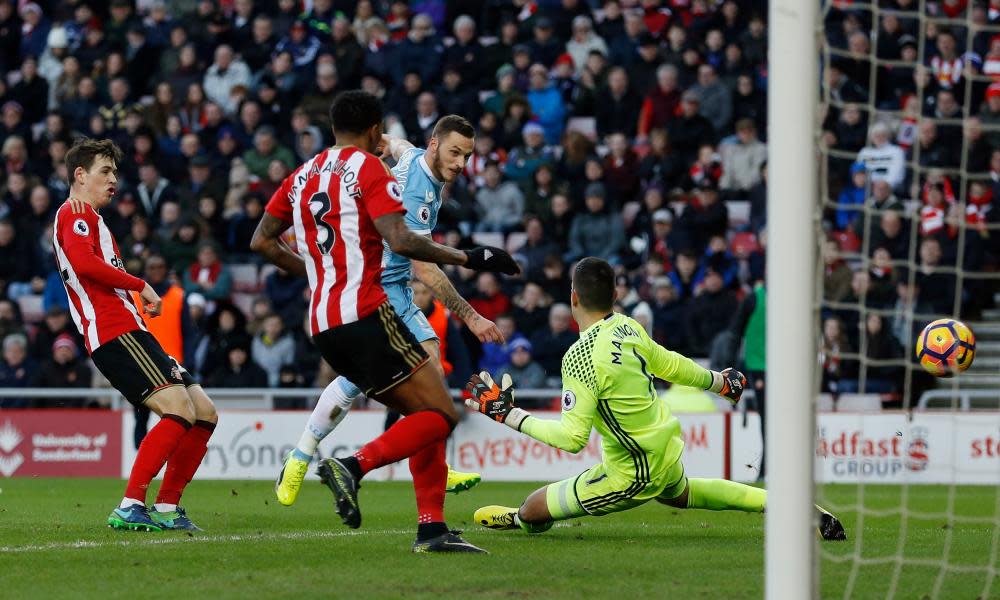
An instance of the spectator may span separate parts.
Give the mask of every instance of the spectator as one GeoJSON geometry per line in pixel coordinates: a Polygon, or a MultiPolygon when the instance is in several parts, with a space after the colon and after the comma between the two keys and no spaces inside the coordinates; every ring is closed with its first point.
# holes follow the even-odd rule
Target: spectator
{"type": "Polygon", "coordinates": [[[630,146],[625,134],[621,132],[611,132],[605,140],[609,151],[604,160],[604,170],[610,196],[615,199],[613,206],[620,207],[636,199],[639,193],[640,184],[639,173],[639,158],[635,152],[630,146]]]}
{"type": "Polygon", "coordinates": [[[687,315],[687,342],[690,353],[695,357],[707,357],[716,336],[728,328],[731,319],[739,305],[732,291],[725,288],[722,274],[711,266],[705,270],[702,288],[690,302],[687,315]]]}
{"type": "Polygon", "coordinates": [[[482,356],[479,362],[479,368],[495,374],[510,365],[510,356],[514,342],[525,339],[523,335],[517,331],[515,321],[511,315],[505,313],[496,317],[495,322],[505,341],[505,343],[487,342],[482,345],[482,356]]]}
{"type": "Polygon", "coordinates": [[[510,299],[501,289],[496,276],[491,273],[485,272],[478,275],[476,285],[477,295],[469,301],[470,305],[481,315],[488,320],[495,322],[499,316],[510,311],[510,299]]]}
{"type": "MultiPolygon", "coordinates": [[[[509,375],[520,389],[536,389],[545,387],[546,374],[542,367],[531,358],[532,346],[530,341],[522,337],[516,339],[509,344],[511,350],[509,363],[498,371],[497,376],[509,375]]],[[[537,401],[525,400],[524,406],[542,407],[537,401]]]]}
{"type": "Polygon", "coordinates": [[[79,347],[83,345],[83,339],[70,317],[68,309],[55,305],[47,310],[42,322],[35,332],[33,348],[31,353],[35,363],[39,364],[51,355],[52,344],[62,335],[69,335],[79,347]]]}
{"type": "Polygon", "coordinates": [[[295,68],[300,71],[304,71],[312,66],[321,45],[319,40],[309,30],[304,21],[296,19],[290,26],[288,34],[278,41],[278,45],[274,47],[275,57],[287,52],[295,68]]]}
{"type": "Polygon", "coordinates": [[[535,361],[544,369],[550,385],[552,381],[560,377],[562,358],[569,348],[580,337],[570,329],[571,313],[569,306],[563,303],[557,303],[552,306],[549,312],[548,325],[543,329],[537,330],[530,339],[532,347],[532,355],[535,361]]]}
{"type": "Polygon", "coordinates": [[[933,237],[926,237],[920,242],[919,251],[919,264],[916,276],[916,283],[919,289],[917,302],[930,306],[936,314],[952,314],[955,309],[955,277],[952,273],[942,272],[940,263],[942,252],[941,245],[938,239],[933,237]]]}
{"type": "MultiPolygon", "coordinates": [[[[90,388],[92,383],[92,370],[79,356],[79,349],[76,343],[70,335],[64,333],[53,342],[51,359],[44,362],[38,372],[34,386],[46,388],[90,388]]],[[[77,407],[86,405],[83,399],[66,399],[48,400],[44,403],[49,407],[77,407]]]]}
{"type": "Polygon", "coordinates": [[[602,138],[614,132],[622,132],[630,139],[635,137],[638,124],[638,116],[642,106],[642,97],[635,92],[630,85],[629,78],[624,68],[614,67],[608,72],[607,85],[598,92],[596,100],[596,112],[597,134],[602,138]]]}
{"type": "MultiPolygon", "coordinates": [[[[176,198],[183,212],[189,214],[194,212],[199,199],[204,196],[211,196],[217,200],[221,200],[225,194],[224,182],[212,172],[212,160],[206,155],[199,153],[190,159],[187,170],[188,178],[176,187],[176,198]]],[[[161,198],[159,205],[161,209],[170,200],[166,198],[161,198]]]]}
{"type": "Polygon", "coordinates": [[[729,131],[732,117],[732,92],[719,80],[715,67],[709,64],[703,64],[698,69],[698,77],[697,84],[690,89],[698,94],[700,102],[700,114],[710,121],[716,134],[720,135],[729,131]]]}
{"type": "Polygon", "coordinates": [[[884,180],[888,182],[893,189],[898,189],[902,183],[905,175],[905,155],[900,147],[890,142],[890,131],[887,125],[877,122],[870,130],[870,145],[862,149],[857,158],[857,162],[862,163],[871,177],[872,181],[884,180]]]}
{"type": "Polygon", "coordinates": [[[455,65],[448,65],[443,69],[442,84],[438,89],[437,96],[441,110],[445,114],[456,114],[466,116],[470,121],[474,122],[478,120],[480,110],[480,106],[475,87],[464,82],[461,70],[455,65]]]}
{"type": "MultiPolygon", "coordinates": [[[[0,387],[5,389],[34,387],[36,381],[37,365],[33,359],[29,357],[27,350],[27,337],[17,332],[4,337],[2,341],[3,360],[0,364],[0,387]]],[[[0,409],[25,408],[31,406],[31,400],[27,398],[15,397],[0,397],[0,409]]]]}
{"type": "MultiPolygon", "coordinates": [[[[302,98],[299,106],[306,114],[311,122],[327,130],[330,126],[328,113],[334,97],[342,90],[337,67],[329,62],[318,62],[315,71],[315,84],[312,90],[302,98]]],[[[289,164],[290,168],[294,168],[294,164],[289,164]]]]}
{"type": "Polygon", "coordinates": [[[411,72],[417,72],[423,82],[434,82],[438,77],[443,52],[443,48],[436,36],[436,32],[431,18],[425,14],[416,14],[412,20],[412,25],[404,40],[399,44],[396,63],[393,67],[393,77],[397,85],[402,83],[404,75],[411,72]]]}
{"type": "Polygon", "coordinates": [[[868,177],[864,163],[859,161],[853,164],[850,171],[851,178],[849,185],[845,186],[838,197],[835,224],[837,230],[844,231],[849,230],[858,218],[865,203],[866,186],[868,177]]]}
{"type": "Polygon", "coordinates": [[[700,251],[704,249],[711,237],[719,235],[725,236],[728,226],[728,212],[725,206],[719,202],[718,191],[713,181],[707,178],[701,181],[696,191],[695,197],[685,208],[678,221],[676,228],[682,245],[700,251]]]}
{"type": "MultiPolygon", "coordinates": [[[[215,311],[206,321],[206,328],[208,335],[204,342],[204,349],[199,349],[201,373],[208,381],[216,370],[229,362],[229,350],[239,347],[243,348],[245,352],[249,352],[251,340],[246,331],[246,318],[241,311],[231,304],[223,302],[218,304],[215,311]]],[[[204,296],[200,294],[191,294],[189,298],[195,297],[204,300],[204,296]]],[[[266,385],[266,374],[264,374],[262,386],[266,385]]]]}
{"type": "Polygon", "coordinates": [[[295,158],[292,152],[277,141],[274,128],[269,126],[262,126],[255,132],[253,140],[253,147],[245,152],[242,157],[243,162],[245,163],[251,174],[263,179],[267,177],[269,165],[272,160],[279,160],[290,169],[295,169],[295,158]]]}
{"type": "Polygon", "coordinates": [[[725,195],[742,199],[747,197],[751,189],[760,182],[761,174],[761,168],[767,159],[767,150],[765,145],[758,140],[755,124],[749,119],[744,119],[736,122],[736,140],[730,143],[723,142],[718,149],[722,159],[722,176],[719,183],[722,191],[725,195]]]}
{"type": "Polygon", "coordinates": [[[652,314],[652,337],[658,343],[671,350],[682,353],[687,353],[686,328],[685,324],[686,306],[679,296],[670,278],[662,275],[655,278],[652,283],[652,297],[649,304],[652,314]]]}
{"type": "Polygon", "coordinates": [[[537,331],[545,327],[548,321],[549,306],[551,299],[545,293],[540,285],[534,282],[528,282],[520,293],[513,300],[514,308],[512,312],[517,331],[525,331],[530,332],[537,331]]]}
{"type": "Polygon", "coordinates": [[[226,353],[226,362],[206,378],[206,385],[210,387],[231,388],[262,388],[268,386],[268,374],[254,362],[250,360],[247,346],[242,344],[230,347],[226,353]]]}
{"type": "Polygon", "coordinates": [[[283,320],[280,316],[272,314],[265,318],[261,331],[252,341],[252,353],[253,361],[264,370],[267,375],[267,386],[272,387],[278,387],[280,380],[281,368],[294,364],[295,343],[291,335],[284,330],[283,320]]]}
{"type": "Polygon", "coordinates": [[[553,254],[557,254],[560,250],[560,246],[546,237],[544,225],[541,219],[536,216],[532,215],[527,217],[525,224],[526,239],[524,245],[515,252],[526,260],[528,267],[527,276],[536,278],[542,271],[546,257],[553,254]]]}
{"type": "Polygon", "coordinates": [[[699,147],[705,144],[710,144],[714,141],[716,134],[711,122],[699,113],[700,105],[700,96],[696,91],[689,90],[682,94],[679,114],[669,122],[668,127],[669,138],[673,147],[678,153],[684,164],[691,164],[695,158],[699,147]]]}
{"type": "Polygon", "coordinates": [[[571,261],[590,256],[595,256],[616,264],[620,261],[620,254],[624,246],[624,225],[619,214],[606,209],[606,191],[603,185],[597,183],[589,185],[585,193],[587,212],[574,217],[569,236],[569,249],[565,259],[571,261]]]}
{"type": "Polygon", "coordinates": [[[534,117],[544,130],[545,142],[549,144],[558,144],[562,135],[565,116],[565,109],[562,97],[559,91],[549,79],[547,66],[536,62],[529,68],[529,89],[527,96],[534,117]]]}
{"type": "Polygon", "coordinates": [[[554,162],[551,151],[545,146],[544,129],[536,123],[530,122],[525,124],[521,132],[524,143],[513,150],[510,154],[506,164],[505,173],[508,178],[518,184],[525,185],[531,180],[535,171],[543,162],[554,162]]]}
{"type": "Polygon", "coordinates": [[[476,227],[477,231],[508,232],[520,225],[524,209],[524,195],[515,183],[508,181],[504,181],[499,165],[493,161],[488,161],[484,173],[484,185],[477,190],[475,198],[479,219],[476,227]]]}
{"type": "Polygon", "coordinates": [[[551,19],[546,16],[536,17],[534,22],[533,33],[533,39],[528,44],[531,54],[531,58],[533,62],[541,63],[546,67],[551,67],[563,50],[563,45],[560,40],[554,36],[553,28],[551,19]]]}
{"type": "Polygon", "coordinates": [[[264,292],[265,296],[285,323],[296,323],[301,322],[305,312],[304,294],[308,288],[308,283],[305,279],[293,275],[281,269],[276,269],[265,278],[264,292]]]}
{"type": "Polygon", "coordinates": [[[233,48],[223,43],[215,49],[214,61],[205,74],[203,84],[206,97],[221,107],[228,114],[235,114],[237,107],[231,94],[232,89],[237,86],[249,87],[251,80],[251,74],[247,64],[234,56],[233,48]]]}
{"type": "Polygon", "coordinates": [[[477,88],[487,84],[490,80],[489,73],[495,73],[496,69],[481,69],[486,53],[476,36],[476,21],[471,16],[462,14],[456,18],[453,25],[453,31],[455,43],[444,50],[443,59],[444,64],[450,65],[459,73],[461,80],[477,88]]]}
{"type": "Polygon", "coordinates": [[[656,73],[657,85],[648,92],[643,101],[639,118],[638,133],[640,137],[648,136],[653,129],[664,129],[677,112],[681,98],[681,93],[678,86],[678,70],[673,64],[664,64],[659,67],[656,73]]]}
{"type": "Polygon", "coordinates": [[[843,323],[837,317],[828,317],[823,321],[821,345],[819,359],[822,371],[821,391],[832,394],[835,399],[842,392],[841,382],[855,380],[857,373],[857,362],[844,356],[853,353],[853,348],[845,335],[843,323]]]}
{"type": "Polygon", "coordinates": [[[185,293],[199,293],[209,300],[227,300],[230,294],[232,285],[232,276],[227,266],[220,261],[216,247],[212,242],[204,242],[198,246],[197,261],[186,270],[183,277],[185,293]]]}
{"type": "Polygon", "coordinates": [[[566,51],[571,57],[576,68],[576,74],[580,75],[587,58],[591,52],[596,51],[604,55],[608,55],[609,49],[604,39],[593,31],[593,25],[590,18],[584,15],[579,15],[572,19],[572,38],[566,43],[566,51]]]}

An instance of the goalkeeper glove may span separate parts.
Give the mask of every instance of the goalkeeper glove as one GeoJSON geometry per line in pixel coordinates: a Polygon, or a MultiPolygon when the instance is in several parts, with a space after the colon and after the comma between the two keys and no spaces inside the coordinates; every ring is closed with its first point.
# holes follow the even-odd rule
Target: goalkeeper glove
{"type": "Polygon", "coordinates": [[[467,257],[467,261],[463,266],[469,269],[477,271],[499,272],[508,275],[515,275],[520,272],[520,268],[516,261],[505,251],[496,247],[483,246],[464,251],[467,257]]]}
{"type": "Polygon", "coordinates": [[[504,374],[499,387],[487,371],[482,371],[479,375],[473,374],[466,387],[472,396],[465,402],[467,406],[485,415],[518,431],[526,418],[531,415],[527,412],[514,406],[513,389],[512,379],[509,374],[504,374]]]}
{"type": "Polygon", "coordinates": [[[740,372],[730,367],[720,372],[712,371],[713,382],[708,390],[725,397],[734,405],[738,403],[745,388],[746,384],[746,377],[740,372]]]}

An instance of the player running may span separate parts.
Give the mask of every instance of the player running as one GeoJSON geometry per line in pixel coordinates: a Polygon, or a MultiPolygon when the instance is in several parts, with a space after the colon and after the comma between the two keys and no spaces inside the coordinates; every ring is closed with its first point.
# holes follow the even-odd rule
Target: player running
{"type": "Polygon", "coordinates": [[[404,224],[401,188],[384,164],[373,153],[382,141],[383,110],[377,98],[360,90],[340,93],[331,106],[331,120],[337,145],[322,151],[293,172],[269,201],[250,247],[287,272],[308,277],[310,285],[310,326],[313,340],[327,362],[369,396],[407,416],[350,457],[323,461],[317,472],[335,494],[337,513],[350,528],[360,527],[361,517],[357,494],[360,480],[372,470],[408,457],[418,508],[418,530],[413,552],[484,552],[448,529],[443,514],[446,475],[445,442],[457,422],[458,414],[439,373],[427,365],[429,356],[395,311],[381,286],[383,238],[394,252],[420,261],[461,265],[471,269],[516,273],[519,267],[503,249],[484,247],[462,251],[437,244],[411,230],[404,224]],[[284,231],[294,226],[297,253],[280,240],[284,231]]]}
{"type": "Polygon", "coordinates": [[[122,158],[121,150],[110,140],[82,140],[73,145],[65,157],[70,181],[70,198],[59,207],[55,218],[53,240],[55,255],[70,302],[70,311],[96,367],[131,404],[148,408],[160,416],[160,421],[150,430],[139,447],[121,503],[106,520],[111,528],[152,531],[168,529],[199,530],[179,505],[181,495],[199,467],[218,419],[213,402],[174,357],[168,355],[145,327],[130,291],[139,292],[143,312],[154,317],[160,314],[162,300],[148,283],[125,272],[118,246],[98,211],[109,204],[117,186],[117,164],[122,158]],[[166,471],[152,512],[146,508],[148,485],[166,463],[166,471]]]}
{"type": "MultiPolygon", "coordinates": [[[[397,161],[391,172],[401,187],[406,226],[418,235],[429,236],[436,225],[443,186],[455,180],[462,171],[474,147],[474,128],[464,117],[449,114],[436,122],[427,150],[417,148],[405,140],[383,134],[380,145],[383,156],[390,156],[397,161]]],[[[381,284],[394,310],[431,358],[431,364],[441,377],[445,378],[437,335],[420,309],[415,305],[409,283],[413,275],[423,283],[484,342],[504,343],[503,336],[493,322],[483,317],[464,300],[437,264],[411,259],[393,251],[384,241],[381,284]]],[[[339,425],[355,402],[364,396],[363,391],[341,374],[324,389],[295,448],[286,459],[276,481],[275,492],[279,503],[289,507],[295,502],[310,462],[319,443],[339,425]]],[[[446,491],[457,493],[475,486],[482,479],[478,473],[462,473],[448,469],[446,491]]]]}
{"type": "MultiPolygon", "coordinates": [[[[603,462],[576,476],[544,487],[529,495],[519,509],[500,506],[484,506],[474,513],[475,522],[492,529],[523,529],[534,534],[548,530],[555,521],[590,515],[600,516],[633,508],[652,500],[677,508],[764,512],[767,494],[766,490],[722,479],[686,478],[681,458],[684,444],[678,420],[671,414],[668,405],[657,397],[653,378],[712,391],[738,403],[746,383],[743,374],[731,368],[718,372],[706,370],[684,356],[667,350],[651,340],[641,325],[625,315],[611,312],[615,296],[613,268],[605,261],[591,257],[581,260],[573,272],[571,299],[573,315],[581,329],[581,337],[565,354],[562,365],[562,417],[558,420],[542,420],[514,406],[512,381],[506,374],[498,387],[487,372],[472,376],[468,389],[474,394],[467,404],[499,422],[558,449],[576,453],[586,447],[593,427],[602,437],[603,462]]],[[[841,523],[832,515],[818,507],[820,535],[829,540],[847,539],[841,523]]]]}

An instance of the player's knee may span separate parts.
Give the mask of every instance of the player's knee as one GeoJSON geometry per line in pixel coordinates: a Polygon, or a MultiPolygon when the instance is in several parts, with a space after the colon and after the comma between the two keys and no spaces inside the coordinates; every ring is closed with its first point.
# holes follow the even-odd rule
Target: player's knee
{"type": "Polygon", "coordinates": [[[217,424],[219,420],[218,413],[213,403],[210,402],[205,405],[198,405],[196,412],[196,416],[197,420],[209,422],[215,424],[217,424]]]}
{"type": "Polygon", "coordinates": [[[682,493],[674,498],[667,499],[661,498],[657,498],[657,502],[676,508],[688,508],[688,489],[686,486],[682,493]]]}

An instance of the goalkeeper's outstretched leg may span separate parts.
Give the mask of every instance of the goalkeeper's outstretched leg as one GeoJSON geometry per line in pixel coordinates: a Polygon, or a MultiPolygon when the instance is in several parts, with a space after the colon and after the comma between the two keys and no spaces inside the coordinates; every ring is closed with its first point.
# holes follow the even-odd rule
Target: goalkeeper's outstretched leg
{"type": "MultiPolygon", "coordinates": [[[[683,474],[683,466],[678,461],[665,478],[676,483],[665,485],[660,493],[652,497],[643,492],[643,488],[652,486],[636,483],[624,489],[613,490],[606,476],[603,465],[597,465],[577,477],[551,484],[533,492],[518,509],[496,505],[483,507],[476,511],[474,518],[483,527],[502,530],[522,529],[530,533],[540,533],[549,530],[555,521],[585,516],[600,516],[633,508],[651,499],[674,508],[737,511],[763,513],[766,508],[767,490],[723,479],[686,478],[683,474]]],[[[842,525],[836,517],[821,507],[816,507],[818,533],[824,540],[846,540],[846,534],[842,525]]]]}

